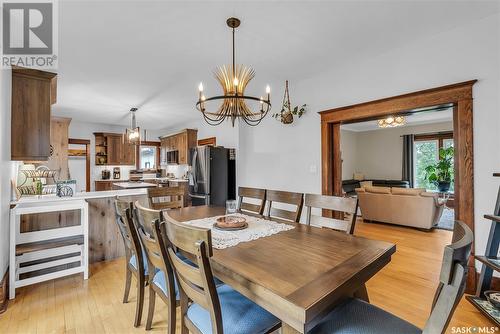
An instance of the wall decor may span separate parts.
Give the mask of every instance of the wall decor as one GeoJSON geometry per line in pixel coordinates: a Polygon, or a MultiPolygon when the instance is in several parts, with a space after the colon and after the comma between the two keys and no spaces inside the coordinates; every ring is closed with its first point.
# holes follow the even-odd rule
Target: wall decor
{"type": "Polygon", "coordinates": [[[280,112],[272,115],[277,120],[284,124],[291,124],[294,120],[294,116],[298,116],[296,117],[299,118],[306,112],[306,103],[301,106],[295,106],[292,110],[291,106],[289,93],[288,80],[286,80],[285,85],[285,90],[283,98],[282,107],[280,112]]]}

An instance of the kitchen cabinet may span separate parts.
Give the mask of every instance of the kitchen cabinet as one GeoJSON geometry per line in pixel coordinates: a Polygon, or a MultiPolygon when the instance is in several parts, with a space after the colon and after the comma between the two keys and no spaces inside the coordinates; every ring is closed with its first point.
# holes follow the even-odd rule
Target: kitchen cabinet
{"type": "Polygon", "coordinates": [[[107,142],[107,164],[110,165],[117,165],[121,164],[122,156],[122,136],[118,135],[108,135],[106,136],[107,142]]]}
{"type": "Polygon", "coordinates": [[[186,129],[176,133],[172,134],[161,137],[160,158],[161,164],[165,165],[169,163],[167,157],[169,152],[177,152],[178,161],[176,162],[179,164],[189,164],[189,153],[190,149],[197,146],[197,129],[186,129]]]}
{"type": "Polygon", "coordinates": [[[128,181],[119,180],[115,180],[111,179],[109,180],[96,180],[95,183],[95,191],[103,191],[114,190],[115,186],[114,188],[113,183],[125,183],[128,181]]]}
{"type": "Polygon", "coordinates": [[[49,161],[42,163],[50,169],[57,171],[57,180],[66,180],[69,178],[68,153],[68,131],[71,120],[70,118],[56,117],[51,117],[50,140],[52,151],[49,161]]]}
{"type": "Polygon", "coordinates": [[[95,165],[135,165],[135,145],[128,143],[125,139],[123,134],[115,133],[94,133],[95,137],[95,165]]]}
{"type": "Polygon", "coordinates": [[[47,161],[51,155],[50,135],[51,121],[51,105],[56,102],[57,74],[38,70],[13,67],[12,72],[11,120],[11,160],[18,161],[47,161]]]}

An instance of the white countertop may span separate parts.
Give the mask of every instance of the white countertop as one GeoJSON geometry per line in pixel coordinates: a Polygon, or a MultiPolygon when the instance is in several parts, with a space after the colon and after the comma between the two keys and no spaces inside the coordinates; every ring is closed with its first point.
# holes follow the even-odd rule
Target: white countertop
{"type": "Polygon", "coordinates": [[[160,177],[158,178],[144,178],[140,179],[143,181],[150,180],[161,181],[178,182],[188,182],[188,179],[178,178],[174,178],[160,177]]]}
{"type": "Polygon", "coordinates": [[[94,181],[98,182],[127,182],[130,180],[128,179],[98,179],[94,181]]]}
{"type": "Polygon", "coordinates": [[[118,183],[113,183],[113,187],[114,186],[126,189],[141,188],[157,187],[156,186],[158,185],[154,184],[145,182],[120,182],[118,183]]]}
{"type": "Polygon", "coordinates": [[[120,196],[125,196],[146,195],[148,191],[144,188],[129,188],[131,189],[115,190],[105,191],[83,192],[76,193],[73,197],[57,197],[54,193],[53,195],[29,196],[24,196],[17,200],[9,202],[11,205],[24,204],[28,204],[33,203],[37,204],[53,202],[64,201],[78,200],[95,199],[111,197],[120,196]]]}

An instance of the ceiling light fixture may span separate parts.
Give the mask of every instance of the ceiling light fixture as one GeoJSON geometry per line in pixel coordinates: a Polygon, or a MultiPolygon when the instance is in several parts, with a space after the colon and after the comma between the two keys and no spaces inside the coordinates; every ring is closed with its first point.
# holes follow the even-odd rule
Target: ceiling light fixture
{"type": "Polygon", "coordinates": [[[267,98],[260,97],[246,96],[244,93],[246,86],[255,75],[255,71],[251,68],[243,65],[235,65],[235,28],[239,27],[240,23],[239,19],[232,17],[226,20],[228,26],[232,29],[232,65],[224,65],[220,66],[215,70],[214,75],[221,85],[224,93],[223,95],[206,98],[203,93],[204,88],[202,83],[199,84],[199,98],[196,107],[203,115],[206,122],[211,125],[218,125],[227,119],[231,119],[232,125],[234,126],[236,118],[242,118],[246,123],[252,126],[258,125],[266,115],[271,108],[270,95],[270,88],[268,84],[266,90],[267,98]],[[215,100],[223,100],[221,105],[216,112],[208,112],[205,107],[206,103],[215,100]],[[255,112],[247,106],[247,102],[255,101],[260,110],[255,112]]]}
{"type": "Polygon", "coordinates": [[[131,128],[127,128],[126,131],[126,138],[128,142],[128,143],[136,145],[140,144],[141,139],[140,136],[140,128],[137,126],[136,121],[136,114],[137,108],[131,108],[130,111],[132,115],[131,126],[131,128]]]}
{"type": "Polygon", "coordinates": [[[403,116],[398,116],[392,117],[394,116],[389,116],[389,117],[382,119],[378,120],[377,122],[379,127],[382,128],[398,127],[406,124],[406,118],[403,116]]]}

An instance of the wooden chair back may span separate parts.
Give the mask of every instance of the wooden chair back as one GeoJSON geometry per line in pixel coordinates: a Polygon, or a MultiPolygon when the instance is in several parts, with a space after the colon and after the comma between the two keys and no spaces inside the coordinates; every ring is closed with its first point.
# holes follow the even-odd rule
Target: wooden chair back
{"type": "Polygon", "coordinates": [[[298,193],[283,191],[270,190],[266,190],[266,196],[268,203],[268,207],[266,216],[270,218],[277,218],[283,220],[294,222],[299,222],[301,215],[303,204],[303,193],[298,193]],[[296,206],[295,211],[291,211],[284,209],[276,208],[273,204],[276,203],[280,203],[292,205],[296,206]]]}
{"type": "Polygon", "coordinates": [[[212,333],[222,333],[222,318],[220,304],[210,264],[210,258],[213,254],[211,240],[211,232],[210,230],[179,223],[172,219],[165,212],[165,221],[161,223],[161,229],[164,229],[168,240],[167,245],[167,250],[170,262],[174,268],[181,295],[181,316],[190,332],[196,333],[200,332],[187,316],[187,310],[188,306],[191,301],[198,304],[210,313],[212,325],[212,333]],[[176,249],[191,255],[195,260],[195,266],[186,263],[179,257],[176,249]]]}
{"type": "Polygon", "coordinates": [[[244,211],[251,212],[257,214],[262,215],[264,211],[266,200],[266,190],[264,189],[253,188],[243,187],[239,187],[238,190],[239,202],[238,206],[239,210],[244,211]],[[245,198],[250,198],[255,199],[260,201],[259,205],[250,203],[244,201],[245,198]]]}
{"type": "Polygon", "coordinates": [[[468,268],[467,263],[471,252],[471,248],[473,240],[473,234],[471,230],[467,225],[460,221],[455,221],[455,223],[452,240],[452,244],[445,246],[440,276],[440,282],[434,298],[431,314],[423,330],[423,334],[440,333],[445,333],[454,311],[464,293],[468,268]]]}
{"type": "Polygon", "coordinates": [[[307,207],[306,224],[330,228],[346,232],[348,234],[353,234],[357,215],[358,205],[358,200],[355,198],[328,196],[316,194],[305,194],[305,206],[307,207]],[[349,220],[343,220],[313,215],[312,214],[312,208],[326,209],[349,214],[350,215],[349,220]]]}
{"type": "Polygon", "coordinates": [[[144,265],[142,255],[142,248],[133,219],[133,203],[131,202],[120,200],[117,197],[114,201],[116,222],[124,243],[127,263],[129,262],[132,255],[136,255],[139,273],[144,273],[144,265]]]}
{"type": "Polygon", "coordinates": [[[161,211],[143,207],[139,202],[135,202],[135,215],[137,218],[137,231],[145,251],[148,262],[148,272],[154,276],[156,268],[166,271],[167,269],[161,256],[161,250],[154,233],[154,221],[161,221],[161,211]]]}
{"type": "Polygon", "coordinates": [[[149,204],[151,209],[160,210],[179,208],[184,208],[184,189],[181,187],[157,187],[155,188],[148,188],[148,196],[149,204]]]}

